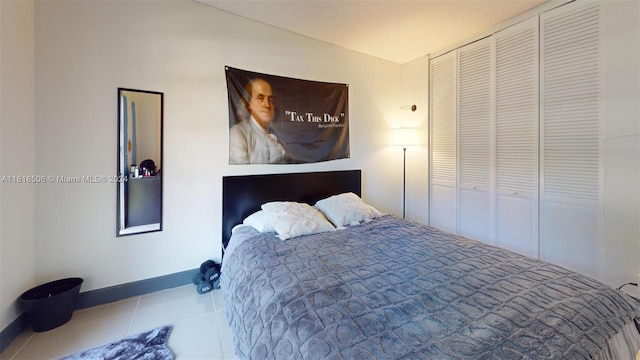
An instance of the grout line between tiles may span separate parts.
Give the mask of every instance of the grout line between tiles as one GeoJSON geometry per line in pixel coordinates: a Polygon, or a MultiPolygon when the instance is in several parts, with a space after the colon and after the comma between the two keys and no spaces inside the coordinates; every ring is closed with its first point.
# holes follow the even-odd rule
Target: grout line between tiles
{"type": "Polygon", "coordinates": [[[208,294],[211,301],[214,312],[215,312],[216,308],[216,306],[215,301],[213,296],[214,292],[212,291],[211,290],[208,294]]]}
{"type": "Polygon", "coordinates": [[[218,336],[217,337],[222,355],[222,359],[225,359],[225,351],[222,340],[222,330],[219,323],[219,317],[216,313],[216,311],[214,311],[214,317],[215,319],[218,336]]]}
{"type": "Polygon", "coordinates": [[[180,320],[175,322],[171,324],[165,324],[168,325],[174,325],[185,323],[200,318],[211,315],[214,315],[215,318],[215,310],[213,311],[204,313],[196,315],[195,316],[180,320]]]}
{"type": "Polygon", "coordinates": [[[223,360],[237,360],[235,349],[233,342],[233,333],[231,333],[230,325],[228,324],[225,309],[217,310],[215,315],[216,319],[216,324],[218,328],[219,338],[221,349],[223,356],[223,360]],[[231,344],[230,343],[231,352],[227,354],[225,345],[222,341],[222,333],[229,334],[230,338],[231,344]],[[219,325],[222,321],[223,325],[219,325]]]}
{"type": "Polygon", "coordinates": [[[10,359],[11,360],[12,360],[22,351],[35,335],[35,332],[31,334],[31,335],[13,355],[10,359]]]}
{"type": "MultiPolygon", "coordinates": [[[[211,298],[213,302],[214,308],[214,315],[216,323],[216,326],[218,334],[218,340],[222,354],[222,360],[231,359],[235,359],[235,352],[232,354],[225,354],[225,347],[222,340],[222,336],[223,328],[220,324],[222,318],[226,319],[225,308],[223,305],[219,310],[216,304],[214,297],[214,292],[211,292],[211,298]],[[232,355],[232,358],[227,356],[232,355]],[[217,313],[222,312],[221,315],[217,313]]],[[[224,324],[227,326],[228,328],[228,324],[224,324]]]]}
{"type": "Polygon", "coordinates": [[[142,296],[138,296],[138,300],[135,308],[125,335],[125,337],[126,337],[130,336],[130,332],[132,328],[133,323],[137,314],[138,308],[139,308],[142,296]]]}

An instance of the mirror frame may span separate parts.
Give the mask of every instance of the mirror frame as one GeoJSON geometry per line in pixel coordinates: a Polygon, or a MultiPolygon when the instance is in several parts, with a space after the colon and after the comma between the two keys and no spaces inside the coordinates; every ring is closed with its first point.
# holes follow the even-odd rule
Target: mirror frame
{"type": "MultiPolygon", "coordinates": [[[[116,237],[152,232],[162,231],[163,201],[163,187],[164,167],[163,154],[164,92],[125,88],[117,88],[118,129],[117,133],[118,139],[117,172],[118,178],[124,180],[117,183],[116,237]],[[130,139],[125,139],[124,124],[124,105],[129,106],[130,101],[123,105],[124,92],[138,93],[142,96],[149,95],[159,96],[159,115],[157,121],[159,128],[159,138],[156,137],[156,149],[159,144],[159,159],[156,168],[161,170],[155,176],[132,178],[129,173],[129,166],[138,164],[125,164],[128,155],[126,150],[130,139]],[[159,222],[142,223],[132,226],[127,226],[130,219],[129,212],[133,205],[129,200],[133,181],[136,181],[136,189],[141,189],[140,194],[159,192],[159,198],[153,198],[152,204],[159,202],[159,222]]],[[[142,208],[143,210],[136,213],[144,214],[144,206],[138,203],[135,209],[142,208]]]]}

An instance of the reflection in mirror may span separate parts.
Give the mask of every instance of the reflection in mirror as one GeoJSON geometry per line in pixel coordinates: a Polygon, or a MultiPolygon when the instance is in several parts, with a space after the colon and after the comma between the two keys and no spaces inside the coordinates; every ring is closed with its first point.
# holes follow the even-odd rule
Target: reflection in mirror
{"type": "Polygon", "coordinates": [[[117,236],[127,235],[162,230],[162,180],[163,168],[162,155],[163,93],[158,92],[119,88],[118,93],[118,172],[119,178],[127,180],[118,183],[117,230],[117,236]]]}

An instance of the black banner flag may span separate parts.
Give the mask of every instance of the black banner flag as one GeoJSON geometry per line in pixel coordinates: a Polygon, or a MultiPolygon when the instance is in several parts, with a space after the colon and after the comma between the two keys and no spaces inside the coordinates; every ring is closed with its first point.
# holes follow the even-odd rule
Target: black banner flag
{"type": "Polygon", "coordinates": [[[229,107],[229,164],[272,163],[308,163],[349,158],[348,85],[296,79],[259,73],[226,67],[226,77],[229,107]]]}

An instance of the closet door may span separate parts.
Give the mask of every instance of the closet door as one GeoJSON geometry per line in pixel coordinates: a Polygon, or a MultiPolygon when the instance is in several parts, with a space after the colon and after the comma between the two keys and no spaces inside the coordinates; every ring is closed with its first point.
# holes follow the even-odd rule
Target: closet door
{"type": "Polygon", "coordinates": [[[538,17],[534,17],[495,34],[496,58],[496,98],[495,135],[496,141],[495,156],[495,244],[499,246],[527,256],[538,257],[538,134],[539,84],[538,80],[539,56],[538,17]]]}
{"type": "Polygon", "coordinates": [[[492,196],[493,181],[492,177],[493,159],[493,131],[492,127],[493,109],[494,49],[492,36],[463,47],[458,50],[459,75],[458,80],[458,187],[458,234],[485,242],[492,243],[493,233],[493,205],[492,196]]]}
{"type": "Polygon", "coordinates": [[[599,3],[578,2],[565,5],[541,15],[541,190],[540,247],[542,259],[561,265],[576,271],[595,276],[598,249],[600,186],[600,104],[599,3]]]}
{"type": "Polygon", "coordinates": [[[430,92],[431,158],[430,169],[431,178],[430,185],[430,225],[448,232],[456,233],[456,93],[456,73],[457,65],[456,50],[430,60],[430,92]]]}

